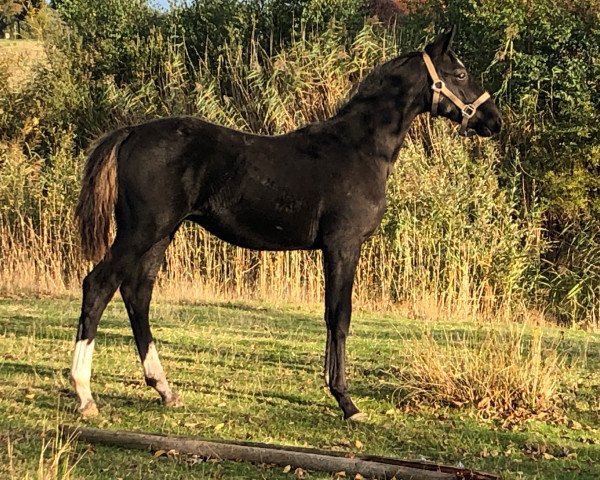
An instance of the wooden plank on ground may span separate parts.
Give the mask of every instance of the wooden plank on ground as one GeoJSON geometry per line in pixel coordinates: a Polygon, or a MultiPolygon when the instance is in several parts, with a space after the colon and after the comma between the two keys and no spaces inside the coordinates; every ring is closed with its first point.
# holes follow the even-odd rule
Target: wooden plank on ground
{"type": "Polygon", "coordinates": [[[197,455],[203,457],[235,461],[246,461],[254,463],[298,467],[303,469],[335,473],[343,471],[352,476],[359,474],[366,478],[425,480],[500,480],[498,475],[473,471],[465,468],[458,468],[422,462],[406,461],[392,458],[354,454],[350,452],[333,452],[325,450],[236,441],[219,441],[178,436],[174,436],[74,427],[64,425],[60,427],[64,436],[76,436],[80,441],[153,451],[163,450],[167,451],[174,450],[180,453],[197,455]]]}

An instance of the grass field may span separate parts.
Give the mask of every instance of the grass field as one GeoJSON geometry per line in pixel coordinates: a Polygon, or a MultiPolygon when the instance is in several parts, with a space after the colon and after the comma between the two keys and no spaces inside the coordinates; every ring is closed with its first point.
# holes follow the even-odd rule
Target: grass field
{"type": "MultiPolygon", "coordinates": [[[[282,307],[258,303],[174,304],[159,300],[153,310],[154,333],[168,377],[184,399],[185,408],[169,411],[158,404],[158,396],[145,386],[121,301],[111,302],[100,326],[95,356],[92,387],[97,396],[100,416],[86,423],[93,427],[235,439],[346,450],[455,464],[503,474],[505,479],[600,479],[600,335],[544,326],[545,341],[558,346],[570,365],[565,374],[562,406],[557,413],[503,426],[501,420],[481,417],[474,408],[402,403],[400,408],[394,408],[402,396],[395,373],[410,355],[409,345],[417,345],[427,332],[443,344],[455,334],[480,333],[492,327],[458,322],[430,322],[411,320],[396,315],[356,312],[349,344],[349,385],[359,406],[370,416],[365,424],[344,423],[333,400],[322,386],[321,369],[325,332],[319,308],[282,307]]],[[[81,444],[60,445],[53,440],[58,423],[80,424],[67,376],[79,306],[77,299],[0,299],[0,478],[237,478],[294,478],[293,469],[286,475],[281,468],[228,462],[205,462],[184,456],[156,457],[148,453],[81,444]]],[[[332,478],[325,473],[309,472],[309,479],[332,478]]]]}

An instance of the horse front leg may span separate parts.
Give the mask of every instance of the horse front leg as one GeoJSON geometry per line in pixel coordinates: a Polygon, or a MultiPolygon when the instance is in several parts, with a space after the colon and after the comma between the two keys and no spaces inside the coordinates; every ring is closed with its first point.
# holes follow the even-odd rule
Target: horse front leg
{"type": "Polygon", "coordinates": [[[330,362],[331,347],[331,335],[329,325],[327,319],[327,312],[325,312],[325,318],[327,329],[326,346],[325,351],[324,374],[324,381],[327,388],[331,387],[330,386],[329,367],[331,360],[330,362]]]}
{"type": "Polygon", "coordinates": [[[346,339],[349,331],[352,309],[352,291],[355,273],[360,253],[360,246],[350,248],[346,247],[324,249],[325,293],[325,320],[327,327],[327,341],[325,355],[325,380],[330,390],[343,412],[343,419],[359,419],[363,416],[353,402],[348,392],[345,369],[346,353],[346,339]]]}

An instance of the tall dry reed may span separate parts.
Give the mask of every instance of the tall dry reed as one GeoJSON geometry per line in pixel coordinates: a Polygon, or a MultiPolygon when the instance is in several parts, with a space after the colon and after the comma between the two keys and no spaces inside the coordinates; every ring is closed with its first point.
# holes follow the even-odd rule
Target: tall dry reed
{"type": "MultiPolygon", "coordinates": [[[[344,32],[334,25],[321,36],[302,36],[282,51],[270,57],[255,41],[247,47],[231,44],[217,66],[201,63],[191,70],[185,59],[185,48],[156,32],[150,47],[163,55],[155,76],[138,73],[143,83],[120,85],[106,78],[92,92],[76,94],[82,83],[68,57],[49,51],[48,63],[18,97],[32,103],[30,116],[21,123],[21,133],[0,144],[2,175],[0,179],[0,291],[5,293],[26,292],[60,292],[75,289],[90,266],[81,260],[73,217],[83,157],[74,145],[81,140],[76,127],[51,127],[42,108],[67,109],[72,102],[85,113],[89,128],[103,128],[95,112],[104,112],[104,122],[115,126],[167,114],[194,114],[227,126],[267,134],[282,133],[333,114],[355,85],[378,63],[397,53],[400,47],[395,37],[368,23],[351,44],[343,41],[344,32]],[[47,145],[45,158],[28,153],[28,145],[47,145]],[[36,88],[43,79],[48,99],[36,88]]],[[[459,139],[444,121],[428,122],[418,121],[407,140],[388,185],[389,208],[381,228],[365,246],[356,279],[355,294],[357,301],[374,306],[401,303],[418,315],[451,315],[472,316],[520,305],[528,275],[536,266],[540,241],[535,217],[523,219],[516,208],[514,191],[498,183],[495,167],[501,158],[495,141],[467,141],[459,139]]],[[[321,299],[323,286],[320,254],[315,252],[256,253],[227,245],[194,226],[184,225],[168,251],[159,289],[170,297],[244,297],[311,302],[321,299]]]]}

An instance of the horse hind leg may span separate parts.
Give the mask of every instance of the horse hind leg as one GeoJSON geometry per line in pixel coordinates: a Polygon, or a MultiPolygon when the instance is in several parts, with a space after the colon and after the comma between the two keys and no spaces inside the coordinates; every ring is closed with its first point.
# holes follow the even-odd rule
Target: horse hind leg
{"type": "Polygon", "coordinates": [[[118,234],[110,250],[110,254],[96,265],[83,281],[83,296],[81,313],[76,337],[76,341],[71,370],[71,379],[80,402],[79,411],[83,417],[94,417],[98,412],[90,387],[92,361],[96,334],[99,322],[104,310],[127,273],[133,271],[139,263],[144,254],[157,240],[148,239],[148,235],[134,236],[130,233],[118,234]]]}
{"type": "Polygon", "coordinates": [[[84,418],[95,417],[98,413],[97,407],[91,392],[91,388],[90,384],[91,374],[92,357],[95,343],[93,339],[77,339],[71,369],[71,380],[73,384],[80,401],[79,412],[84,418]]]}
{"type": "Polygon", "coordinates": [[[164,405],[172,407],[182,406],[182,402],[177,394],[172,391],[167,380],[154,343],[149,323],[149,307],[155,281],[166,250],[172,239],[172,235],[158,242],[144,255],[132,274],[126,277],[121,285],[120,289],[129,317],[134,337],[143,368],[146,384],[154,388],[159,394],[164,405]]]}
{"type": "Polygon", "coordinates": [[[92,360],[98,324],[106,306],[121,282],[121,273],[133,259],[129,257],[112,254],[96,265],[83,281],[83,298],[71,370],[71,379],[80,402],[79,411],[83,417],[91,417],[97,415],[98,411],[90,387],[92,360]]]}

